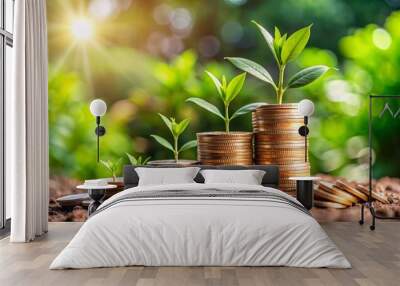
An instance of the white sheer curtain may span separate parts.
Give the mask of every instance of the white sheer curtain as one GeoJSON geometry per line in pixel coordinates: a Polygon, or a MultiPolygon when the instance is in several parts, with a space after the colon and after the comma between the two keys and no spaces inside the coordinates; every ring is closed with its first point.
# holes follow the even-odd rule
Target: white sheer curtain
{"type": "Polygon", "coordinates": [[[13,92],[11,97],[6,99],[7,110],[6,115],[6,187],[11,189],[12,196],[11,223],[11,233],[10,242],[28,242],[47,231],[48,225],[48,173],[48,118],[47,53],[46,8],[46,0],[17,0],[15,4],[14,71],[13,76],[13,92]]]}

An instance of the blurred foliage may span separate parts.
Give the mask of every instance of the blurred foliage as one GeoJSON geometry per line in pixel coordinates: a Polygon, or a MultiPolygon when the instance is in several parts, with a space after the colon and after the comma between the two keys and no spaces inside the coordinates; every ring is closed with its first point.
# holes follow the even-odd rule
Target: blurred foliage
{"type": "MultiPolygon", "coordinates": [[[[230,79],[239,71],[223,60],[224,56],[250,57],[273,71],[272,75],[275,79],[278,71],[273,68],[273,58],[267,55],[265,42],[250,23],[253,18],[270,29],[275,25],[291,33],[298,27],[314,23],[309,48],[304,51],[294,65],[285,72],[289,77],[300,68],[322,64],[339,69],[330,71],[320,79],[305,88],[288,91],[285,102],[296,102],[304,98],[311,98],[316,104],[316,113],[311,119],[311,158],[313,171],[344,175],[353,179],[365,177],[368,124],[368,93],[400,95],[400,13],[394,12],[400,4],[397,0],[347,1],[343,0],[233,1],[191,1],[69,0],[47,1],[49,37],[49,91],[50,165],[52,173],[81,179],[107,176],[107,172],[96,161],[95,119],[89,112],[89,102],[95,98],[102,98],[108,103],[108,111],[101,121],[108,131],[101,139],[101,160],[114,160],[123,156],[124,164],[129,162],[126,153],[159,159],[171,159],[171,154],[148,136],[154,133],[167,138],[169,134],[160,121],[157,112],[178,118],[191,118],[190,128],[182,136],[182,143],[194,139],[194,132],[224,130],[224,124],[215,116],[209,115],[184,101],[190,97],[203,98],[222,109],[223,105],[215,95],[215,87],[203,71],[208,70],[220,78],[224,74],[230,79]],[[73,42],[68,25],[73,17],[81,13],[86,14],[95,21],[96,33],[94,42],[85,44],[73,42]],[[114,3],[113,10],[102,14],[92,7],[99,2],[114,3]]],[[[376,174],[400,175],[400,169],[382,162],[400,160],[399,137],[393,130],[399,130],[399,119],[388,125],[377,125],[377,140],[374,144],[377,153],[376,174]]],[[[232,105],[233,110],[252,102],[274,102],[273,90],[249,76],[241,93],[232,105]]],[[[232,120],[231,130],[251,131],[250,114],[232,120]]],[[[195,149],[182,152],[182,159],[196,159],[195,149]]]]}
{"type": "MultiPolygon", "coordinates": [[[[329,172],[342,175],[351,178],[364,178],[368,175],[367,171],[368,161],[368,128],[369,94],[384,95],[400,95],[400,13],[397,12],[388,17],[383,27],[373,24],[369,24],[364,28],[358,29],[352,34],[342,38],[339,42],[341,52],[345,59],[339,72],[323,81],[305,90],[306,96],[318,102],[316,116],[312,118],[312,135],[311,146],[313,169],[317,171],[329,172]]],[[[375,156],[374,174],[378,177],[383,176],[400,176],[400,170],[396,165],[400,158],[400,137],[396,130],[400,130],[400,122],[398,118],[390,120],[373,120],[373,145],[375,156]]],[[[331,52],[322,50],[312,49],[312,52],[303,54],[299,64],[304,66],[314,63],[334,64],[337,60],[331,52]]],[[[390,103],[396,113],[399,103],[392,99],[378,100],[374,99],[373,108],[375,118],[386,101],[390,103]]]]}

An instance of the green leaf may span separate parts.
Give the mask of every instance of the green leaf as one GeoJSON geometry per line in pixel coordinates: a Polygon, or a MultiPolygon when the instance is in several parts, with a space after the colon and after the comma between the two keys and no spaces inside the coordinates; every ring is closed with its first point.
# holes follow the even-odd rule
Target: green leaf
{"type": "Polygon", "coordinates": [[[264,103],[252,103],[241,107],[232,115],[230,119],[233,119],[237,117],[253,111],[258,107],[266,104],[264,103]]]}
{"type": "Polygon", "coordinates": [[[262,26],[255,21],[253,19],[252,23],[254,23],[258,28],[262,34],[264,38],[274,57],[279,64],[279,61],[276,53],[274,47],[274,40],[270,33],[262,26]]]}
{"type": "Polygon", "coordinates": [[[227,87],[227,81],[225,75],[223,75],[222,78],[222,90],[225,91],[227,87]]]}
{"type": "Polygon", "coordinates": [[[225,59],[229,60],[230,62],[238,68],[270,84],[275,88],[276,88],[276,86],[271,76],[265,68],[258,64],[250,60],[242,58],[234,57],[226,57],[225,59]]]}
{"type": "Polygon", "coordinates": [[[115,165],[115,170],[117,170],[121,164],[122,162],[122,158],[119,158],[115,164],[114,167],[115,165]]]}
{"type": "Polygon", "coordinates": [[[283,64],[287,64],[288,62],[293,60],[297,58],[301,53],[304,49],[309,39],[310,35],[310,30],[312,25],[310,25],[306,27],[299,30],[295,32],[287,39],[283,45],[281,55],[283,64]]]}
{"type": "Polygon", "coordinates": [[[281,51],[283,45],[285,42],[287,38],[287,34],[285,34],[280,38],[279,47],[281,51]]]}
{"type": "Polygon", "coordinates": [[[197,140],[194,140],[190,141],[184,144],[179,150],[179,152],[185,151],[185,150],[193,148],[197,146],[197,140]]]}
{"type": "Polygon", "coordinates": [[[172,132],[173,128],[172,127],[172,121],[165,116],[160,113],[158,113],[158,114],[164,122],[167,127],[168,127],[171,132],[172,132]]]}
{"type": "Polygon", "coordinates": [[[188,98],[186,101],[194,103],[206,110],[216,115],[222,119],[224,119],[224,117],[218,109],[217,107],[206,101],[200,98],[190,97],[192,98],[188,98]]]}
{"type": "Polygon", "coordinates": [[[280,63],[280,46],[281,38],[281,34],[278,28],[275,25],[275,34],[273,42],[274,48],[276,54],[278,59],[278,63],[280,63]]]}
{"type": "Polygon", "coordinates": [[[188,125],[189,125],[190,121],[189,119],[185,119],[181,121],[177,126],[177,134],[178,136],[184,132],[188,125]]]}
{"type": "Polygon", "coordinates": [[[106,161],[100,160],[100,163],[110,172],[112,172],[112,168],[111,163],[110,161],[106,161]]]}
{"type": "Polygon", "coordinates": [[[284,34],[280,39],[279,43],[278,44],[278,54],[280,62],[282,63],[282,48],[284,44],[285,43],[287,38],[287,34],[284,34]]]}
{"type": "Polygon", "coordinates": [[[246,73],[243,73],[233,78],[228,85],[226,92],[226,102],[229,103],[233,101],[240,92],[242,90],[246,77],[246,73]]]}
{"type": "Polygon", "coordinates": [[[302,87],[309,84],[317,79],[330,69],[329,68],[329,67],[322,65],[317,65],[319,66],[314,66],[306,68],[302,70],[297,73],[290,79],[287,87],[290,88],[295,88],[302,87]]]}
{"type": "Polygon", "coordinates": [[[131,165],[135,166],[142,165],[146,165],[147,163],[151,158],[152,157],[148,157],[144,159],[142,156],[139,156],[136,158],[132,155],[128,153],[125,153],[127,156],[131,164],[131,165]]]}
{"type": "Polygon", "coordinates": [[[171,118],[171,124],[172,128],[171,132],[173,136],[174,137],[178,136],[178,122],[177,124],[174,118],[171,118]]]}
{"type": "Polygon", "coordinates": [[[275,28],[274,46],[274,47],[278,60],[280,64],[282,63],[282,59],[281,55],[282,47],[286,40],[287,36],[287,34],[284,34],[282,37],[278,28],[276,26],[275,28]]]}
{"type": "Polygon", "coordinates": [[[279,28],[275,26],[274,29],[274,40],[275,40],[279,41],[281,37],[281,34],[279,28]]]}
{"type": "Polygon", "coordinates": [[[122,161],[122,158],[119,158],[116,162],[110,161],[112,160],[108,160],[106,161],[100,160],[100,163],[109,171],[112,176],[112,177],[116,177],[118,170],[119,167],[122,161]]]}
{"type": "Polygon", "coordinates": [[[146,157],[142,162],[141,165],[147,165],[147,164],[151,158],[151,156],[146,157]]]}
{"type": "Polygon", "coordinates": [[[151,135],[151,137],[152,137],[160,144],[166,148],[172,151],[173,152],[174,152],[174,148],[172,146],[167,140],[160,136],[156,135],[151,135]]]}
{"type": "Polygon", "coordinates": [[[128,153],[126,153],[127,156],[132,166],[133,165],[138,165],[138,160],[132,155],[128,153]]]}
{"type": "Polygon", "coordinates": [[[208,76],[210,77],[214,84],[217,90],[218,94],[222,97],[223,97],[222,88],[221,82],[214,76],[211,72],[205,71],[208,76]]]}

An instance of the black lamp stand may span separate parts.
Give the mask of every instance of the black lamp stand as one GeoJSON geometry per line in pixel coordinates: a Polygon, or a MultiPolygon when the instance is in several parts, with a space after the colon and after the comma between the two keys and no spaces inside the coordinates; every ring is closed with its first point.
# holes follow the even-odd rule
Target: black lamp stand
{"type": "Polygon", "coordinates": [[[308,210],[312,209],[314,201],[314,197],[313,186],[314,182],[311,178],[311,180],[298,179],[297,181],[296,179],[296,196],[297,200],[301,202],[306,209],[308,210]]]}
{"type": "Polygon", "coordinates": [[[106,128],[100,125],[101,119],[100,121],[100,116],[96,116],[96,122],[97,126],[95,130],[95,133],[97,137],[97,162],[99,162],[100,144],[100,136],[104,136],[106,132],[106,128]]]}
{"type": "Polygon", "coordinates": [[[308,152],[307,135],[309,134],[309,130],[307,124],[308,126],[308,117],[306,116],[304,116],[304,125],[300,127],[298,131],[300,135],[304,137],[305,139],[305,162],[309,161],[308,160],[308,152]]]}

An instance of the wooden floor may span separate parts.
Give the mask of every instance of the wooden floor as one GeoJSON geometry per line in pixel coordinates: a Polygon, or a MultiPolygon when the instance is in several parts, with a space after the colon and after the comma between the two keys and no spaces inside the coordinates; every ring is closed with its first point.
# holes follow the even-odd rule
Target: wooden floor
{"type": "Polygon", "coordinates": [[[132,285],[143,286],[164,285],[168,286],[191,285],[220,285],[233,286],[237,285],[250,286],[273,285],[366,285],[380,285],[385,286],[400,285],[400,222],[384,222],[378,221],[377,229],[374,233],[369,230],[368,225],[360,226],[358,224],[341,222],[324,224],[324,228],[352,263],[353,268],[348,270],[330,269],[310,269],[279,267],[139,267],[111,268],[80,270],[48,270],[48,266],[54,258],[74,235],[81,225],[80,223],[50,223],[49,233],[41,239],[29,244],[10,244],[7,238],[0,241],[0,286],[35,285],[66,285],[70,286],[105,285],[132,285]]]}

